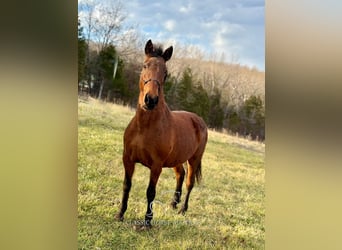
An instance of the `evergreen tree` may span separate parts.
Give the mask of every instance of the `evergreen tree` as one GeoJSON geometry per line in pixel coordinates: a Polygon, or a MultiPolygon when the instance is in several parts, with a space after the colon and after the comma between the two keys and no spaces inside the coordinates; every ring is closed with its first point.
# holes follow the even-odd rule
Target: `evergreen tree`
{"type": "Polygon", "coordinates": [[[227,112],[227,118],[226,116],[227,124],[226,126],[228,130],[229,131],[233,133],[235,133],[237,132],[241,134],[240,128],[241,126],[241,119],[239,114],[239,110],[234,106],[229,106],[227,112]]]}
{"type": "Polygon", "coordinates": [[[170,109],[172,110],[176,109],[176,108],[175,101],[176,103],[175,96],[175,92],[177,84],[176,78],[172,76],[169,73],[164,84],[163,88],[165,99],[170,109]]]}
{"type": "Polygon", "coordinates": [[[190,68],[186,68],[183,72],[183,73],[182,77],[180,81],[177,85],[175,91],[175,105],[176,109],[185,110],[190,110],[191,103],[192,101],[192,97],[193,97],[191,92],[192,90],[192,73],[190,68]]]}
{"type": "Polygon", "coordinates": [[[215,88],[212,95],[210,96],[209,101],[209,106],[208,122],[208,126],[212,128],[220,129],[223,127],[224,113],[223,109],[221,105],[221,94],[217,88],[215,88]]]}
{"type": "Polygon", "coordinates": [[[188,111],[193,112],[201,116],[208,124],[208,120],[210,105],[209,97],[206,91],[202,86],[203,85],[198,84],[198,85],[193,87],[191,92],[190,92],[192,96],[191,101],[189,104],[188,111]]]}
{"type": "Polygon", "coordinates": [[[209,98],[207,93],[200,83],[194,84],[194,78],[192,73],[191,68],[186,68],[183,72],[182,78],[178,84],[177,83],[173,92],[173,98],[169,98],[175,100],[172,103],[176,109],[180,110],[184,110],[195,113],[202,117],[206,121],[208,121],[209,109],[210,104],[209,103],[209,98]]]}
{"type": "Polygon", "coordinates": [[[116,52],[114,47],[113,45],[109,45],[109,46],[100,51],[98,61],[99,59],[99,68],[100,74],[103,78],[107,80],[112,79],[113,75],[114,65],[114,61],[116,52]]]}
{"type": "Polygon", "coordinates": [[[242,119],[243,130],[245,135],[251,135],[253,140],[257,138],[255,137],[257,137],[262,140],[264,139],[265,135],[264,136],[265,123],[264,106],[262,100],[259,96],[252,95],[245,101],[240,114],[242,119]]]}

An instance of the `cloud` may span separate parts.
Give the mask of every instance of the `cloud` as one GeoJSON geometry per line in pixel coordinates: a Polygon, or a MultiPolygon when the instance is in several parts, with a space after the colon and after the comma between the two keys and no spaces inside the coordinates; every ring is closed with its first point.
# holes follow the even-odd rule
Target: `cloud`
{"type": "Polygon", "coordinates": [[[195,45],[201,48],[205,48],[208,53],[224,53],[228,59],[232,55],[239,58],[239,63],[247,65],[251,67],[256,66],[263,71],[265,66],[264,58],[265,48],[264,29],[264,1],[256,0],[232,0],[228,1],[216,0],[187,1],[181,0],[170,1],[166,4],[159,1],[146,0],[132,0],[123,2],[125,9],[128,14],[126,20],[127,24],[138,24],[140,31],[154,40],[162,42],[167,41],[175,41],[182,44],[195,45]]]}
{"type": "Polygon", "coordinates": [[[165,29],[167,29],[169,31],[173,31],[175,27],[175,21],[173,20],[167,20],[164,24],[165,29]]]}
{"type": "Polygon", "coordinates": [[[190,3],[188,4],[187,5],[187,6],[182,5],[179,10],[181,13],[185,13],[185,14],[190,12],[192,8],[190,3]]]}

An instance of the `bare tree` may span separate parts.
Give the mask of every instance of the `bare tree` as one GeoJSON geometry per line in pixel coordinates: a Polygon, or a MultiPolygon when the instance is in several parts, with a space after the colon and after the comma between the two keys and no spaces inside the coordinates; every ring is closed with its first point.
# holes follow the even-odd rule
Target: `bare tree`
{"type": "Polygon", "coordinates": [[[97,46],[97,50],[100,51],[106,47],[111,44],[116,44],[119,38],[123,26],[123,22],[126,18],[126,14],[124,12],[123,5],[121,1],[110,1],[88,0],[84,0],[80,2],[80,16],[81,20],[86,28],[85,32],[89,42],[91,39],[95,44],[97,46]]]}
{"type": "Polygon", "coordinates": [[[125,27],[125,28],[118,38],[118,51],[120,55],[125,61],[130,62],[142,61],[143,60],[143,56],[141,52],[141,48],[143,48],[145,44],[147,39],[143,38],[141,37],[143,37],[139,32],[137,28],[138,27],[131,26],[129,27],[125,27]]]}
{"type": "Polygon", "coordinates": [[[94,17],[94,40],[98,45],[100,51],[106,47],[110,44],[114,44],[118,42],[119,34],[122,29],[124,18],[125,20],[126,16],[123,11],[123,7],[122,2],[118,1],[102,2],[95,6],[94,17]]]}

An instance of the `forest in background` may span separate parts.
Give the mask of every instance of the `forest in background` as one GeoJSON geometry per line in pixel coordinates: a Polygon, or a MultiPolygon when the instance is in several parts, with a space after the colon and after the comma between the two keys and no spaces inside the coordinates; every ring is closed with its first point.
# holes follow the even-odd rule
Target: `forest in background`
{"type": "MultiPolygon", "coordinates": [[[[197,113],[205,120],[209,128],[261,141],[265,141],[265,73],[253,68],[241,65],[233,59],[228,64],[224,55],[208,55],[195,46],[178,44],[173,44],[174,52],[171,60],[167,62],[168,76],[164,86],[164,93],[168,104],[171,110],[185,110],[197,113]]],[[[87,95],[105,101],[136,107],[139,92],[138,83],[144,57],[144,45],[147,40],[132,28],[123,32],[124,17],[121,12],[122,5],[114,5],[110,8],[104,7],[101,22],[95,19],[95,16],[91,16],[93,6],[87,6],[91,9],[85,27],[78,21],[78,85],[79,95],[87,95]],[[102,21],[105,15],[111,16],[106,23],[102,21]],[[91,38],[96,33],[97,40],[91,38]],[[109,23],[114,19],[115,23],[109,23]]],[[[154,43],[163,41],[155,41],[152,37],[154,43]]]]}

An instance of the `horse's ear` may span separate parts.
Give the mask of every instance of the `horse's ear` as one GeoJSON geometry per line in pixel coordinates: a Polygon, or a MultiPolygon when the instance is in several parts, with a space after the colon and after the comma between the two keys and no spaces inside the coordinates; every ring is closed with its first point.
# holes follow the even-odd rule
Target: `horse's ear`
{"type": "Polygon", "coordinates": [[[173,47],[171,46],[167,49],[166,49],[162,55],[163,59],[164,57],[165,62],[167,61],[171,58],[173,51],[173,47]]]}
{"type": "Polygon", "coordinates": [[[153,50],[154,50],[152,41],[150,40],[152,39],[148,40],[145,46],[145,55],[149,55],[152,54],[153,50]]]}

